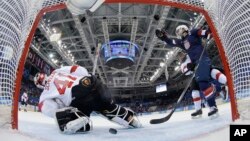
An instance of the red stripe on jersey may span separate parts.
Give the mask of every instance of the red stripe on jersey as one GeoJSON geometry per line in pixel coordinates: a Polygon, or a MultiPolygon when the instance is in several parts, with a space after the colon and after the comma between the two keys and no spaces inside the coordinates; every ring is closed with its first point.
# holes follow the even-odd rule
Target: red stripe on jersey
{"type": "Polygon", "coordinates": [[[221,72],[220,72],[216,74],[216,80],[219,80],[220,74],[221,76],[221,72]]]}
{"type": "Polygon", "coordinates": [[[199,37],[200,35],[201,37],[202,31],[202,29],[199,29],[197,33],[199,37]]]}
{"type": "Polygon", "coordinates": [[[75,72],[78,66],[76,65],[75,65],[71,67],[70,73],[71,73],[75,72]]]}
{"type": "Polygon", "coordinates": [[[205,96],[205,97],[209,97],[212,93],[213,95],[214,88],[215,87],[211,86],[204,91],[203,92],[205,96]]]}
{"type": "Polygon", "coordinates": [[[40,102],[38,105],[38,110],[41,111],[42,110],[43,102],[40,102]]]}
{"type": "Polygon", "coordinates": [[[200,36],[204,36],[209,34],[211,33],[207,30],[205,30],[199,29],[197,33],[199,37],[200,36]]]}
{"type": "Polygon", "coordinates": [[[193,100],[194,102],[199,101],[202,99],[199,97],[195,98],[193,98],[193,100]]]}

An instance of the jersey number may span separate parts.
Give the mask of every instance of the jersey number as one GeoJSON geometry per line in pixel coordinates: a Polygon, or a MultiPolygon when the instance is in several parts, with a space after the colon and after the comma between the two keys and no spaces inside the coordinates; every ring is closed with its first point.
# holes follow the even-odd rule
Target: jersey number
{"type": "Polygon", "coordinates": [[[62,77],[66,78],[65,77],[69,79],[67,80],[61,80],[57,78],[55,78],[54,83],[60,95],[63,95],[65,92],[66,88],[71,88],[72,85],[74,80],[76,80],[76,78],[69,75],[66,75],[59,73],[60,78],[62,77]]]}

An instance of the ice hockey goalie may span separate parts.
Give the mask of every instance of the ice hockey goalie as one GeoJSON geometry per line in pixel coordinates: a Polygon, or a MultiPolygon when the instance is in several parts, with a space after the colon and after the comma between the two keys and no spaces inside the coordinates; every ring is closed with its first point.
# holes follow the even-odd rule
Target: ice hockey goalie
{"type": "Polygon", "coordinates": [[[54,70],[51,75],[44,78],[47,80],[39,81],[36,80],[42,80],[37,77],[34,81],[36,85],[42,85],[44,89],[40,97],[39,104],[39,108],[43,114],[51,117],[55,117],[61,132],[67,134],[80,133],[84,133],[93,129],[91,120],[90,119],[90,114],[94,111],[98,113],[103,116],[109,120],[119,124],[128,128],[136,128],[141,127],[141,124],[133,111],[127,108],[118,105],[113,102],[111,98],[111,95],[107,87],[94,75],[90,75],[86,69],[82,67],[78,66],[66,66],[59,69],[54,70]]]}

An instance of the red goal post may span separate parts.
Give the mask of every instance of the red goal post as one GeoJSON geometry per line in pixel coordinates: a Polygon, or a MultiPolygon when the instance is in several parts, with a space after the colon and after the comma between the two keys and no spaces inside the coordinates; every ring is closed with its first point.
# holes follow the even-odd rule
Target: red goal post
{"type": "MultiPolygon", "coordinates": [[[[248,91],[250,88],[250,82],[248,85],[249,76],[246,72],[249,65],[247,66],[250,60],[250,54],[247,48],[250,43],[246,44],[250,39],[250,31],[246,27],[250,25],[249,10],[245,8],[250,7],[250,3],[243,0],[239,0],[232,2],[229,0],[205,0],[204,4],[201,0],[106,0],[105,3],[131,3],[156,4],[170,6],[187,10],[198,12],[203,14],[213,33],[213,38],[215,39],[228,81],[229,92],[230,96],[232,115],[232,119],[233,121],[239,118],[244,114],[249,119],[249,106],[246,106],[249,101],[243,101],[244,107],[243,109],[238,108],[243,104],[238,99],[248,97],[250,96],[248,91]],[[248,110],[248,114],[243,113],[248,110]]],[[[11,122],[12,128],[17,129],[18,127],[18,101],[21,85],[22,75],[27,54],[36,29],[44,13],[61,9],[66,8],[65,0],[20,0],[16,1],[3,1],[0,7],[0,12],[2,16],[0,18],[0,62],[0,77],[1,83],[0,88],[0,126],[9,122],[7,121],[1,121],[9,118],[1,119],[1,112],[7,115],[8,113],[11,117],[11,122]],[[12,101],[11,111],[5,111],[11,106],[8,104],[1,104],[1,100],[11,99],[12,101]]]]}

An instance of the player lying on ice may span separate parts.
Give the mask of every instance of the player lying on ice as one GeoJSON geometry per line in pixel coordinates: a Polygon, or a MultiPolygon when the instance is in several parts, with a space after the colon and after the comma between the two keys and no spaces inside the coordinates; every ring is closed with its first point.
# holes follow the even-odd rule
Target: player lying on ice
{"type": "MultiPolygon", "coordinates": [[[[227,79],[225,75],[218,69],[214,67],[211,67],[210,70],[211,83],[216,86],[216,93],[228,93],[224,91],[227,91],[227,79]],[[226,90],[222,89],[225,87],[226,90]]],[[[202,114],[202,100],[204,97],[199,90],[198,84],[197,84],[195,80],[193,80],[191,85],[190,88],[191,91],[194,104],[195,112],[194,111],[191,115],[192,118],[196,118],[201,116],[202,114]]],[[[190,65],[191,62],[192,64],[190,57],[183,52],[179,52],[177,56],[179,61],[181,62],[181,72],[186,75],[191,75],[193,72],[194,66],[190,65]]],[[[223,97],[225,97],[224,95],[223,97]]]]}
{"type": "Polygon", "coordinates": [[[39,104],[39,108],[42,113],[50,117],[54,117],[58,124],[60,131],[65,134],[82,133],[89,131],[93,129],[91,119],[89,118],[92,111],[94,111],[104,116],[109,120],[124,126],[128,128],[137,128],[141,127],[141,124],[133,111],[124,107],[122,107],[114,103],[111,98],[111,95],[106,86],[98,79],[94,75],[90,75],[86,69],[82,67],[74,65],[76,66],[66,66],[59,69],[54,70],[51,75],[47,77],[45,74],[39,73],[34,77],[34,83],[39,87],[44,89],[40,97],[39,104]]]}
{"type": "Polygon", "coordinates": [[[161,40],[167,43],[167,47],[178,47],[185,51],[187,53],[191,60],[193,66],[198,66],[194,73],[195,73],[195,75],[194,79],[198,85],[199,90],[201,91],[205,98],[210,108],[210,112],[208,114],[209,117],[217,113],[218,111],[217,106],[215,102],[215,94],[216,90],[215,86],[211,83],[210,78],[210,73],[211,61],[206,50],[202,50],[205,48],[202,44],[202,38],[206,38],[210,33],[210,31],[208,30],[197,29],[193,29],[189,31],[188,27],[185,25],[179,25],[176,29],[176,34],[179,39],[170,39],[167,34],[167,32],[163,29],[157,29],[155,32],[156,36],[161,40]]]}

